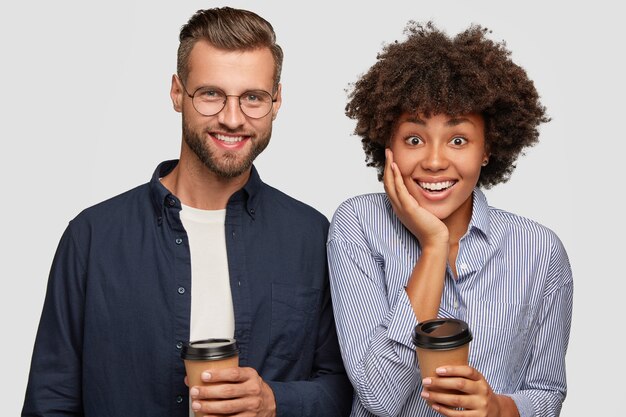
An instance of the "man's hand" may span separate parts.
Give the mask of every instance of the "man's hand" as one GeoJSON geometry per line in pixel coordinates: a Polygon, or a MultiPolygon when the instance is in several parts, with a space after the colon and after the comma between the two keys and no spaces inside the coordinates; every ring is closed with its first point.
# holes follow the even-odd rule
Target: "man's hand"
{"type": "Polygon", "coordinates": [[[202,381],[210,384],[202,386],[195,386],[190,389],[193,411],[208,416],[220,416],[224,415],[244,417],[276,417],[276,406],[273,392],[253,368],[238,367],[222,369],[208,370],[202,373],[202,381]]]}

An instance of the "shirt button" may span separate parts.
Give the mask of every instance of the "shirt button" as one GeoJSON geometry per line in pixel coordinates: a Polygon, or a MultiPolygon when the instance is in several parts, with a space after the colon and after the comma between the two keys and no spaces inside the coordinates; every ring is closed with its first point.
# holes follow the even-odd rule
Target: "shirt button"
{"type": "Polygon", "coordinates": [[[181,348],[182,350],[183,343],[179,341],[179,342],[176,343],[176,348],[180,350],[181,348]]]}
{"type": "Polygon", "coordinates": [[[176,397],[176,402],[179,404],[183,402],[183,397],[179,395],[179,396],[176,397]]]}
{"type": "Polygon", "coordinates": [[[181,295],[185,293],[185,288],[183,287],[179,287],[177,291],[178,291],[179,295],[180,293],[181,295]]]}
{"type": "Polygon", "coordinates": [[[250,209],[250,214],[254,215],[255,214],[255,210],[254,209],[250,209]]]}
{"type": "Polygon", "coordinates": [[[182,238],[176,238],[175,242],[176,242],[177,245],[179,245],[183,242],[182,238]]]}
{"type": "Polygon", "coordinates": [[[169,197],[167,200],[167,202],[168,206],[172,207],[175,206],[176,202],[174,199],[174,198],[169,197]]]}
{"type": "Polygon", "coordinates": [[[465,263],[463,263],[459,265],[460,267],[460,269],[465,270],[469,269],[468,268],[468,265],[465,263]]]}

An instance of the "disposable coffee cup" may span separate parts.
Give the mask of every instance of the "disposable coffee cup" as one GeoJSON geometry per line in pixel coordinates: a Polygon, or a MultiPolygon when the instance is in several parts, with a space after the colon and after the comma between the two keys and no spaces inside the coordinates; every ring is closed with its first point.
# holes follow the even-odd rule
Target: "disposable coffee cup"
{"type": "Polygon", "coordinates": [[[239,362],[237,342],[233,339],[208,339],[204,340],[190,342],[183,345],[180,357],[184,360],[189,387],[195,386],[204,385],[201,379],[201,373],[208,369],[220,369],[238,366],[239,362]]]}
{"type": "Polygon", "coordinates": [[[413,341],[416,347],[416,352],[418,360],[418,364],[421,372],[422,378],[436,376],[435,370],[439,367],[449,365],[468,365],[469,347],[472,336],[471,332],[467,323],[459,319],[443,318],[439,318],[425,321],[417,325],[413,337],[413,341]]]}

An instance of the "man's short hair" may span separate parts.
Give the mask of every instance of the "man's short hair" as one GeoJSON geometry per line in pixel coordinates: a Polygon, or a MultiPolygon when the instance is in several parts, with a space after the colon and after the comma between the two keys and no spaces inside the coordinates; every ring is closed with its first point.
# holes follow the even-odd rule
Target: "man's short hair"
{"type": "Polygon", "coordinates": [[[283,57],[283,52],[281,48],[276,42],[276,36],[272,26],[269,22],[251,11],[226,7],[198,10],[181,29],[179,37],[180,44],[178,49],[177,72],[180,79],[185,82],[189,73],[188,62],[191,51],[196,42],[203,40],[208,42],[216,48],[230,51],[241,50],[251,50],[267,47],[271,52],[274,59],[274,90],[276,90],[280,81],[283,57]]]}

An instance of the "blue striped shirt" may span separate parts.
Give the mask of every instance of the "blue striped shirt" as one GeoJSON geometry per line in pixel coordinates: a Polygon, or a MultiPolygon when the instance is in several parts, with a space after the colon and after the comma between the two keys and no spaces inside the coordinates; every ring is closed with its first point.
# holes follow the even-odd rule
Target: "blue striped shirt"
{"type": "MultiPolygon", "coordinates": [[[[468,322],[474,337],[470,347],[470,365],[480,371],[496,393],[510,395],[522,416],[558,416],[566,393],[565,357],[570,331],[573,283],[568,257],[558,237],[549,229],[533,221],[489,206],[483,193],[477,188],[474,192],[473,214],[467,232],[460,241],[456,264],[458,279],[454,278],[448,265],[438,317],[454,317],[468,322]]],[[[418,241],[402,224],[393,211],[386,194],[363,195],[349,199],[338,208],[333,218],[328,240],[328,248],[332,299],[343,360],[356,393],[351,416],[440,416],[420,397],[421,379],[411,335],[417,322],[405,290],[405,286],[420,255],[418,241]]]]}

